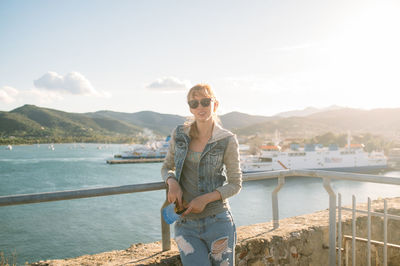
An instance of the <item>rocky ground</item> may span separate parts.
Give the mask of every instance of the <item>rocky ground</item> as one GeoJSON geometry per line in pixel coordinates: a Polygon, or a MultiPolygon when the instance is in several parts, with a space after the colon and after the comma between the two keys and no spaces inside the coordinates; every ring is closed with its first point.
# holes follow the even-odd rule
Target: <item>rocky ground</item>
{"type": "Polygon", "coordinates": [[[125,250],[119,250],[90,255],[86,255],[75,258],[57,260],[43,261],[30,264],[32,265],[39,266],[43,266],[47,265],[52,266],[61,266],[96,265],[177,265],[179,254],[178,249],[174,241],[172,241],[172,247],[170,251],[162,252],[161,241],[144,244],[142,243],[134,244],[125,250]]]}

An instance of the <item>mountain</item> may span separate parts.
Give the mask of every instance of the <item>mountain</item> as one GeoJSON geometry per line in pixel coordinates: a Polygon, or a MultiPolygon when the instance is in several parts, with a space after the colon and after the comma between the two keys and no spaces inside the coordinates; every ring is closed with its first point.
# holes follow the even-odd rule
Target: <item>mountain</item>
{"type": "Polygon", "coordinates": [[[323,125],[332,125],[338,129],[346,129],[355,132],[374,132],[380,134],[385,134],[389,132],[396,133],[400,133],[400,108],[363,110],[348,108],[343,108],[343,109],[314,114],[308,117],[308,120],[312,121],[316,124],[323,125]]]}
{"type": "Polygon", "coordinates": [[[341,109],[315,113],[304,117],[284,117],[266,122],[255,124],[241,128],[236,133],[240,135],[265,134],[272,134],[277,130],[285,136],[296,137],[308,137],[329,132],[343,133],[350,130],[353,133],[370,133],[383,135],[387,137],[394,138],[399,135],[400,129],[400,108],[364,110],[348,108],[341,108],[341,109]]]}
{"type": "MultiPolygon", "coordinates": [[[[187,119],[182,116],[158,113],[151,111],[144,111],[133,113],[127,113],[108,111],[99,111],[94,113],[88,113],[86,114],[92,117],[114,119],[127,122],[141,127],[150,129],[159,134],[167,135],[170,134],[176,125],[183,124],[187,119]]],[[[276,118],[260,116],[255,116],[237,112],[233,112],[226,114],[219,117],[224,127],[228,129],[232,130],[257,123],[269,121],[276,118]]]]}
{"type": "Polygon", "coordinates": [[[220,116],[221,123],[222,123],[224,127],[230,130],[235,130],[244,127],[259,123],[266,122],[274,119],[274,118],[262,116],[258,116],[250,115],[238,112],[233,112],[220,116]]]}
{"type": "Polygon", "coordinates": [[[105,118],[117,120],[125,122],[142,128],[146,128],[150,129],[159,134],[163,135],[167,135],[171,133],[173,129],[176,125],[181,124],[185,122],[186,118],[181,116],[175,115],[163,114],[150,111],[143,111],[135,113],[127,113],[108,111],[99,111],[94,113],[87,113],[88,116],[95,118],[105,118]]]}
{"type": "Polygon", "coordinates": [[[0,133],[3,135],[11,135],[15,133],[16,132],[29,132],[27,131],[36,132],[40,132],[41,130],[41,126],[40,124],[36,122],[31,120],[23,115],[17,113],[5,112],[0,112],[0,133]]]}
{"type": "Polygon", "coordinates": [[[282,112],[275,115],[275,116],[280,117],[303,117],[318,113],[329,111],[342,109],[343,107],[332,105],[332,106],[324,108],[322,108],[308,107],[302,110],[295,110],[286,112],[282,112]]]}
{"type": "Polygon", "coordinates": [[[236,134],[244,136],[257,135],[273,135],[277,129],[283,137],[288,137],[301,137],[299,138],[308,137],[311,135],[315,135],[331,131],[334,131],[334,128],[329,125],[319,124],[304,117],[287,117],[277,119],[266,122],[254,124],[239,129],[235,131],[236,134]]]}
{"type": "Polygon", "coordinates": [[[25,105],[8,112],[2,112],[0,115],[0,132],[3,136],[5,134],[19,136],[58,136],[62,137],[79,136],[84,136],[88,137],[98,134],[108,136],[119,134],[137,134],[142,131],[142,128],[125,122],[109,118],[91,117],[85,114],[69,113],[51,109],[43,108],[32,105],[25,105]]]}
{"type": "MultiPolygon", "coordinates": [[[[48,140],[65,141],[111,141],[115,142],[140,141],[146,141],[147,128],[151,130],[154,135],[164,136],[170,134],[174,127],[185,122],[186,118],[182,116],[158,113],[150,111],[145,111],[133,113],[127,113],[108,111],[101,111],[90,113],[70,113],[57,110],[39,107],[32,105],[25,105],[8,112],[0,112],[0,143],[6,143],[12,135],[23,142],[28,139],[44,141],[48,140]]],[[[338,133],[343,133],[349,130],[353,133],[365,133],[378,134],[394,138],[400,134],[400,108],[364,110],[347,108],[331,109],[332,110],[319,111],[308,115],[284,117],[276,116],[271,117],[250,115],[238,112],[233,112],[220,116],[223,126],[241,136],[262,135],[272,135],[277,130],[285,137],[309,137],[329,132],[338,133]]]]}

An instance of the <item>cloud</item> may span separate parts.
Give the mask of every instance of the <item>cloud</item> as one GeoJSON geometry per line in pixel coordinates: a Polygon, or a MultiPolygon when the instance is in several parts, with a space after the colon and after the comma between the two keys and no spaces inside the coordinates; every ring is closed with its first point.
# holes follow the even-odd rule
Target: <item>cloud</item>
{"type": "Polygon", "coordinates": [[[273,49],[271,50],[276,51],[290,51],[306,49],[315,47],[316,45],[317,44],[305,43],[303,44],[293,45],[289,46],[287,45],[273,49]]]}
{"type": "Polygon", "coordinates": [[[15,97],[19,94],[18,90],[12,87],[6,86],[2,87],[4,88],[0,88],[0,102],[9,103],[11,103],[15,101],[16,99],[15,97]]]}
{"type": "Polygon", "coordinates": [[[34,99],[34,101],[39,103],[40,104],[51,103],[58,100],[63,100],[64,98],[57,92],[49,91],[45,91],[37,89],[31,89],[24,92],[24,97],[27,99],[34,99]]]}
{"type": "Polygon", "coordinates": [[[8,86],[4,86],[3,88],[0,88],[0,102],[8,104],[18,102],[26,103],[31,102],[42,104],[52,102],[56,100],[62,100],[63,98],[61,94],[57,92],[40,90],[38,89],[32,89],[24,90],[16,89],[12,87],[8,86]]]}
{"type": "Polygon", "coordinates": [[[173,77],[163,77],[147,85],[146,86],[147,89],[160,91],[169,92],[173,92],[186,90],[191,87],[191,85],[189,81],[182,81],[177,78],[173,77]]]}
{"type": "Polygon", "coordinates": [[[39,89],[43,89],[55,92],[67,94],[80,95],[104,96],[106,97],[110,95],[105,92],[100,92],[95,89],[92,85],[88,79],[81,74],[77,72],[71,72],[63,76],[55,72],[48,72],[38,79],[34,81],[34,86],[39,89]]]}
{"type": "Polygon", "coordinates": [[[244,88],[252,93],[265,92],[272,96],[278,96],[298,94],[311,93],[321,90],[320,77],[324,73],[320,71],[316,72],[300,71],[301,72],[293,72],[276,75],[270,74],[266,74],[262,76],[251,75],[245,76],[226,77],[222,79],[224,86],[232,90],[242,91],[244,88]]]}
{"type": "Polygon", "coordinates": [[[35,88],[25,89],[18,89],[8,86],[0,87],[0,103],[10,104],[14,103],[31,103],[40,104],[51,103],[56,101],[60,101],[69,96],[92,96],[106,98],[112,97],[110,93],[96,90],[86,78],[81,74],[77,72],[71,72],[63,76],[55,72],[48,72],[34,82],[35,88]]]}

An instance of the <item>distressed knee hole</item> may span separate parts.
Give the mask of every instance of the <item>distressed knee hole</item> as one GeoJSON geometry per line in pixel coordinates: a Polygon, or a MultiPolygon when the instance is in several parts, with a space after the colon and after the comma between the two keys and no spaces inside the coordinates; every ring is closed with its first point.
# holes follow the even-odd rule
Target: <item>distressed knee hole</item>
{"type": "Polygon", "coordinates": [[[211,256],[217,261],[221,261],[222,259],[222,255],[225,253],[231,252],[231,250],[228,246],[228,237],[223,237],[223,238],[216,240],[212,243],[211,250],[211,256]]]}
{"type": "Polygon", "coordinates": [[[177,236],[175,239],[176,242],[179,248],[184,254],[185,256],[194,252],[194,249],[192,245],[183,238],[183,236],[177,236]]]}
{"type": "Polygon", "coordinates": [[[227,260],[229,259],[225,260],[222,262],[221,262],[220,266],[229,266],[229,260],[227,260]]]}

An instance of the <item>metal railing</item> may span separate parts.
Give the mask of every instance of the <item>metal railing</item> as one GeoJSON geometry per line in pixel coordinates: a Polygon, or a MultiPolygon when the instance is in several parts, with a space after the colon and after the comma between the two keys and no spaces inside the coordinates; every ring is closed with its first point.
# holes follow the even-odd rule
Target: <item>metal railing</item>
{"type": "MultiPolygon", "coordinates": [[[[331,266],[336,265],[336,239],[337,235],[336,226],[336,195],[330,184],[331,180],[342,180],[374,183],[396,185],[400,185],[400,178],[378,175],[328,171],[316,170],[282,170],[284,171],[265,173],[259,173],[248,175],[246,180],[260,180],[275,174],[278,178],[278,185],[272,193],[273,224],[275,228],[279,227],[279,217],[277,193],[285,185],[285,177],[297,176],[306,177],[319,178],[323,180],[323,186],[329,195],[329,265],[331,266]]],[[[355,265],[355,245],[356,237],[354,232],[353,234],[353,240],[352,251],[353,265],[355,265]]],[[[339,229],[339,241],[341,238],[341,215],[340,210],[345,208],[339,208],[339,221],[338,225],[339,229]]],[[[341,265],[341,244],[339,244],[338,259],[338,264],[341,265]]],[[[354,210],[352,223],[354,231],[356,227],[356,217],[354,210]]],[[[387,252],[384,251],[384,265],[387,265],[387,252]]],[[[367,258],[370,264],[370,244],[368,244],[368,254],[367,258]]],[[[367,242],[371,243],[370,230],[367,241],[367,242]]],[[[386,218],[394,218],[394,216],[386,214],[386,218]]],[[[387,238],[385,238],[384,243],[385,247],[387,244],[387,238]]],[[[354,199],[353,204],[353,209],[356,209],[354,199]]],[[[341,198],[339,201],[339,206],[341,206],[341,198]]],[[[387,226],[386,228],[386,237],[387,235],[387,226]]],[[[368,226],[370,228],[370,222],[368,226]]]]}
{"type": "MultiPolygon", "coordinates": [[[[368,197],[367,206],[367,210],[356,209],[356,197],[352,195],[352,208],[342,207],[341,193],[338,193],[338,237],[339,241],[338,246],[338,250],[343,251],[341,239],[342,239],[342,210],[349,211],[352,213],[352,235],[343,235],[343,238],[345,246],[344,250],[345,254],[345,266],[349,265],[349,249],[350,251],[349,240],[353,244],[351,245],[352,255],[351,254],[352,261],[352,265],[356,265],[356,241],[367,243],[367,265],[371,265],[371,245],[378,246],[382,246],[383,250],[383,265],[388,266],[388,257],[387,253],[388,247],[398,249],[400,252],[400,245],[388,243],[388,220],[391,219],[400,221],[400,216],[398,215],[388,214],[387,198],[383,200],[383,213],[379,212],[375,212],[371,210],[371,199],[368,197]],[[372,232],[372,227],[371,220],[372,216],[383,218],[383,241],[372,240],[371,236],[372,232]],[[356,237],[356,227],[357,213],[366,214],[367,216],[367,238],[356,237]]],[[[338,254],[338,265],[341,266],[341,251],[338,254]]]]}
{"type": "MultiPolygon", "coordinates": [[[[273,223],[274,228],[279,228],[278,192],[285,185],[285,178],[294,176],[303,177],[319,178],[323,180],[323,185],[329,196],[329,265],[336,265],[336,239],[337,235],[336,228],[336,195],[330,184],[331,180],[342,180],[378,183],[383,184],[400,185],[400,178],[377,175],[351,173],[315,170],[284,170],[280,171],[276,171],[247,174],[243,176],[243,181],[251,181],[278,178],[278,185],[272,193],[272,201],[273,223]]],[[[75,199],[123,194],[166,189],[165,182],[157,182],[144,184],[117,186],[115,187],[106,187],[90,189],[41,193],[20,195],[6,196],[0,196],[0,206],[6,206],[35,203],[75,199]]],[[[170,234],[170,228],[161,217],[162,239],[162,245],[163,251],[171,249],[170,234]]],[[[339,247],[339,262],[341,251],[339,247]]],[[[354,243],[357,238],[353,238],[354,243]]],[[[167,203],[165,201],[163,208],[167,203]]]]}

